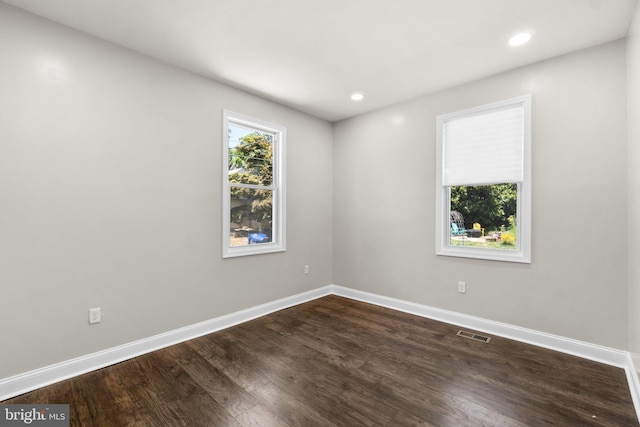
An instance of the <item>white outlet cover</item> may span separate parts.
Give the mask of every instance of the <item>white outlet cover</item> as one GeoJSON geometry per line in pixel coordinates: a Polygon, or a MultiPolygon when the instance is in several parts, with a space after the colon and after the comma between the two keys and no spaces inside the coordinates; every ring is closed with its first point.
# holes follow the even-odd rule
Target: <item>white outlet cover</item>
{"type": "Polygon", "coordinates": [[[90,324],[99,323],[101,320],[101,312],[100,308],[94,308],[89,310],[89,322],[90,324]]]}

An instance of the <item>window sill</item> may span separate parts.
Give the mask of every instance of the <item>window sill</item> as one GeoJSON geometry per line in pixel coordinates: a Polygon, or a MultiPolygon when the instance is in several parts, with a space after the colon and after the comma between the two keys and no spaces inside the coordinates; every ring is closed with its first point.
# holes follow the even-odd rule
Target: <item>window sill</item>
{"type": "Polygon", "coordinates": [[[488,260],[508,262],[523,263],[530,264],[531,262],[530,256],[526,255],[521,251],[514,251],[491,249],[468,248],[460,247],[446,247],[436,250],[436,255],[443,256],[458,257],[474,259],[488,260]]]}
{"type": "Polygon", "coordinates": [[[272,243],[260,243],[262,244],[257,244],[242,246],[236,246],[232,247],[224,248],[223,253],[223,258],[230,258],[264,254],[280,252],[284,252],[286,250],[284,246],[280,244],[272,243]]]}

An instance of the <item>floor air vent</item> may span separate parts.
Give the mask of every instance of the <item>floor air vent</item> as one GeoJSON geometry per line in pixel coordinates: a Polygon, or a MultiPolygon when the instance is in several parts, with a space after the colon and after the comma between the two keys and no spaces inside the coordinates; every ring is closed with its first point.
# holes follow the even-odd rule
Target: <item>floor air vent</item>
{"type": "Polygon", "coordinates": [[[484,336],[480,335],[474,333],[461,330],[456,334],[459,336],[479,341],[486,343],[489,343],[491,338],[489,337],[484,336]]]}

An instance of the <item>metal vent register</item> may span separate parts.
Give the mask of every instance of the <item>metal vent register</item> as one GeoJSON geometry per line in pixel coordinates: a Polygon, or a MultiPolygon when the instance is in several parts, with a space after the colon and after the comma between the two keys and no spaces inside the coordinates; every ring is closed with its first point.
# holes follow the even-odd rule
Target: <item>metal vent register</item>
{"type": "Polygon", "coordinates": [[[491,338],[486,336],[484,336],[470,332],[466,331],[460,330],[456,335],[467,338],[483,342],[485,343],[489,343],[491,338]]]}

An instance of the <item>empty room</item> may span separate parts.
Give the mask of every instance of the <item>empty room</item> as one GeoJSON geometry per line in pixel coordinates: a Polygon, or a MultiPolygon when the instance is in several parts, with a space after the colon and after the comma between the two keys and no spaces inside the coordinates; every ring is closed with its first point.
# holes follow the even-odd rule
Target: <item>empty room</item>
{"type": "Polygon", "coordinates": [[[640,5],[637,0],[398,0],[227,0],[0,0],[0,425],[377,426],[637,426],[640,409],[640,5]]]}

